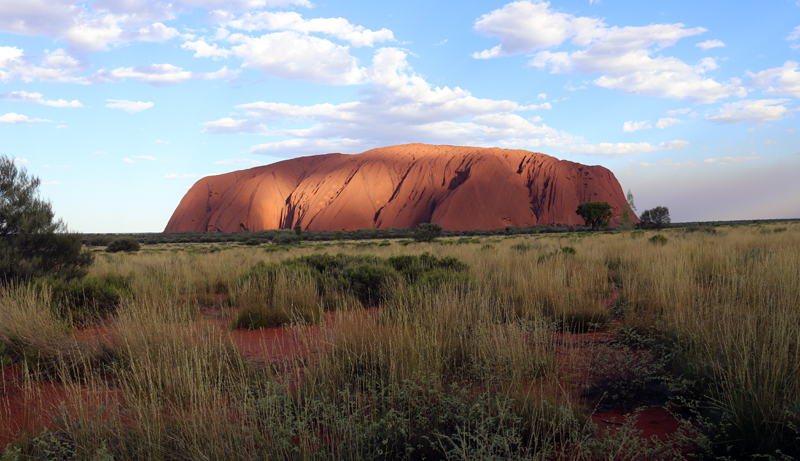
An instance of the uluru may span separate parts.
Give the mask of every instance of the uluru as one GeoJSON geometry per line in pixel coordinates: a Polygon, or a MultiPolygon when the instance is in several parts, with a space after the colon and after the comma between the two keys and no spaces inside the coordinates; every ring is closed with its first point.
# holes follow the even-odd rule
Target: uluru
{"type": "Polygon", "coordinates": [[[374,149],[355,155],[335,153],[295,158],[264,166],[203,178],[196,182],[183,198],[165,228],[166,233],[183,231],[224,232],[256,231],[270,229],[289,229],[299,225],[306,231],[351,230],[373,228],[412,228],[424,222],[438,223],[446,230],[484,230],[541,225],[584,225],[584,220],[575,213],[578,205],[585,202],[609,202],[614,214],[612,225],[618,225],[623,207],[627,203],[621,187],[611,171],[601,166],[589,166],[526,150],[440,145],[409,144],[374,149]]]}

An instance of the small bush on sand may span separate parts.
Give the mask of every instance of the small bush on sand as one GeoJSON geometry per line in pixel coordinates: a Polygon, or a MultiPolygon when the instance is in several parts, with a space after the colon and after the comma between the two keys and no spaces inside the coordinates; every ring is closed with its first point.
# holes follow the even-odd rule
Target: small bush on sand
{"type": "Polygon", "coordinates": [[[102,317],[114,312],[124,296],[131,296],[130,279],[112,273],[103,279],[93,276],[67,281],[51,278],[38,280],[37,284],[40,288],[47,284],[50,288],[54,306],[62,317],[80,321],[93,317],[102,317]]]}

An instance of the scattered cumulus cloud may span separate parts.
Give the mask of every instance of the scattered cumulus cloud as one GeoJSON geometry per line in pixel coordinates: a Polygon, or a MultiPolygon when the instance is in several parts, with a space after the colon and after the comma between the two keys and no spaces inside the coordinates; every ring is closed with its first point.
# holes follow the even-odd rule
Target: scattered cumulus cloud
{"type": "Polygon", "coordinates": [[[663,129],[673,125],[683,123],[680,119],[665,117],[666,118],[661,118],[654,124],[648,121],[628,121],[623,124],[623,132],[633,132],[641,130],[652,129],[652,128],[663,129]]]}
{"type": "Polygon", "coordinates": [[[109,108],[120,109],[125,111],[130,114],[132,114],[143,111],[150,108],[154,106],[154,102],[144,102],[140,101],[136,102],[124,100],[107,99],[106,101],[110,103],[105,106],[109,108]]]}
{"type": "Polygon", "coordinates": [[[691,112],[691,108],[681,108],[683,109],[670,110],[665,113],[668,117],[672,117],[676,115],[684,115],[690,112],[691,112]]]}
{"type": "Polygon", "coordinates": [[[75,75],[85,70],[87,64],[67,55],[64,50],[59,49],[51,53],[48,49],[38,58],[39,66],[35,64],[35,57],[25,55],[24,50],[16,47],[0,46],[0,82],[5,83],[19,80],[27,83],[36,80],[51,82],[70,83],[83,83],[84,79],[75,75]]]}
{"type": "Polygon", "coordinates": [[[623,157],[637,155],[666,150],[681,150],[686,148],[690,145],[688,141],[676,140],[675,141],[665,142],[655,145],[646,142],[638,143],[610,143],[588,144],[577,145],[561,151],[568,153],[579,155],[613,157],[623,157]]]}
{"type": "Polygon", "coordinates": [[[745,123],[762,124],[767,122],[778,121],[787,118],[792,111],[783,105],[791,101],[789,99],[764,99],[760,100],[744,100],[733,103],[724,104],[717,114],[706,116],[705,119],[711,122],[719,124],[732,124],[745,123]]]}
{"type": "Polygon", "coordinates": [[[122,161],[126,163],[133,164],[131,163],[135,163],[136,162],[129,158],[123,158],[122,161]]]}
{"type": "Polygon", "coordinates": [[[698,47],[704,49],[702,50],[706,50],[719,47],[723,47],[727,46],[721,41],[716,39],[712,40],[709,40],[702,42],[696,44],[695,47],[698,47]]]}
{"type": "Polygon", "coordinates": [[[232,42],[240,44],[231,48],[234,55],[243,60],[242,67],[257,69],[267,74],[290,80],[304,80],[321,84],[344,85],[357,84],[363,81],[365,69],[358,67],[358,60],[350,55],[348,47],[342,46],[325,39],[306,35],[293,31],[284,31],[255,37],[251,37],[240,34],[234,34],[228,39],[232,42]]]}
{"type": "Polygon", "coordinates": [[[51,120],[36,118],[30,118],[25,115],[14,113],[13,112],[0,116],[0,124],[17,124],[35,122],[52,122],[51,120]]]}
{"type": "MultiPolygon", "coordinates": [[[[409,68],[406,51],[394,48],[382,48],[376,51],[371,67],[364,69],[364,80],[372,86],[362,91],[363,99],[334,105],[327,103],[304,106],[262,101],[235,106],[245,114],[204,123],[206,133],[251,133],[284,137],[288,139],[253,146],[248,152],[282,157],[307,153],[337,152],[354,153],[383,145],[416,142],[523,148],[558,147],[581,140],[540,123],[540,118],[525,118],[512,112],[534,108],[506,100],[479,99],[461,88],[433,87],[409,68]],[[303,128],[282,129],[273,125],[288,122],[307,126],[303,128]]],[[[546,109],[545,103],[535,108],[546,109]]]]}
{"type": "Polygon", "coordinates": [[[748,73],[751,78],[749,85],[754,87],[765,88],[765,93],[778,96],[785,96],[800,97],[800,72],[798,72],[798,62],[792,61],[786,61],[782,67],[765,70],[756,74],[748,73]]]}
{"type": "Polygon", "coordinates": [[[39,104],[52,107],[63,108],[69,107],[76,108],[84,107],[78,100],[68,101],[61,99],[56,101],[52,100],[45,100],[42,94],[38,93],[28,93],[25,91],[17,91],[15,92],[9,92],[0,94],[0,100],[24,102],[39,104]]]}
{"type": "Polygon", "coordinates": [[[732,96],[746,97],[746,90],[736,78],[723,82],[704,77],[704,73],[718,67],[714,58],[704,58],[694,66],[673,57],[653,54],[675,44],[680,39],[705,33],[704,27],[687,28],[682,24],[656,24],[640,27],[607,27],[600,19],[577,17],[550,9],[548,2],[517,1],[484,15],[475,22],[475,29],[483,35],[500,38],[501,44],[491,49],[473,53],[475,59],[484,59],[536,52],[528,64],[539,69],[550,69],[552,73],[601,74],[592,82],[597,86],[632,94],[641,94],[666,98],[687,99],[695,103],[710,103],[732,96]],[[553,52],[545,49],[559,46],[568,40],[575,46],[585,48],[574,52],[553,52]]]}
{"type": "Polygon", "coordinates": [[[212,59],[226,58],[231,54],[230,50],[219,48],[217,44],[209,44],[203,40],[199,40],[192,42],[188,41],[181,45],[181,48],[195,51],[194,57],[201,58],[214,58],[212,59]]]}
{"type": "Polygon", "coordinates": [[[100,70],[88,79],[93,83],[116,82],[121,82],[127,79],[131,79],[156,86],[162,86],[181,83],[191,80],[225,80],[233,78],[240,72],[238,71],[229,70],[226,66],[215,72],[197,72],[187,71],[179,67],[169,64],[153,64],[144,66],[137,66],[129,68],[118,68],[110,71],[100,70]]]}
{"type": "Polygon", "coordinates": [[[742,162],[759,160],[761,158],[757,156],[740,156],[736,157],[726,156],[727,157],[713,158],[708,158],[703,160],[703,163],[725,165],[731,163],[738,163],[742,162]]]}
{"type": "Polygon", "coordinates": [[[279,31],[291,31],[306,35],[313,33],[322,33],[348,42],[353,46],[357,48],[365,46],[373,47],[376,42],[395,41],[392,31],[384,28],[375,32],[362,26],[354,25],[344,18],[327,18],[305,19],[297,12],[271,12],[267,11],[253,14],[247,13],[226,22],[224,26],[249,32],[264,30],[279,31]]]}
{"type": "Polygon", "coordinates": [[[774,144],[778,143],[778,141],[767,139],[769,140],[766,140],[762,141],[763,144],[768,145],[774,144]]]}
{"type": "Polygon", "coordinates": [[[692,168],[696,167],[696,163],[694,161],[678,162],[673,161],[670,159],[664,159],[657,162],[639,162],[637,165],[646,168],[658,168],[662,167],[681,168],[687,167],[692,168]]]}
{"type": "MultiPolygon", "coordinates": [[[[788,41],[797,42],[800,40],[800,26],[797,26],[785,39],[788,41]]],[[[792,43],[791,45],[790,43],[790,48],[794,49],[795,50],[800,49],[800,43],[792,43]]]]}

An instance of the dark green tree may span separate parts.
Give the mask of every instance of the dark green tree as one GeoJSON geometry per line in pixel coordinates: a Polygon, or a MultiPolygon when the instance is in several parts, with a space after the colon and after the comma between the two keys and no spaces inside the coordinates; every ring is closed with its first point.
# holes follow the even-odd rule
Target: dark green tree
{"type": "Polygon", "coordinates": [[[432,223],[420,223],[415,231],[414,236],[414,240],[421,242],[430,242],[441,235],[442,231],[442,227],[438,224],[432,223]]]}
{"type": "Polygon", "coordinates": [[[0,283],[23,281],[47,275],[65,279],[80,277],[86,274],[86,268],[92,263],[93,255],[82,248],[81,235],[68,232],[66,224],[61,220],[55,220],[51,204],[38,196],[39,179],[28,175],[24,168],[18,168],[14,160],[6,156],[0,156],[0,283]]]}
{"type": "Polygon", "coordinates": [[[591,225],[593,230],[608,226],[609,221],[612,217],[612,210],[610,204],[606,202],[587,202],[578,206],[576,213],[584,219],[586,225],[591,225]]]}
{"type": "Polygon", "coordinates": [[[298,224],[294,227],[294,231],[297,236],[301,236],[302,234],[302,228],[300,224],[298,224]]]}
{"type": "Polygon", "coordinates": [[[643,211],[640,217],[642,227],[649,228],[654,227],[659,229],[663,227],[668,226],[671,222],[671,220],[668,207],[658,206],[652,209],[643,211]]]}

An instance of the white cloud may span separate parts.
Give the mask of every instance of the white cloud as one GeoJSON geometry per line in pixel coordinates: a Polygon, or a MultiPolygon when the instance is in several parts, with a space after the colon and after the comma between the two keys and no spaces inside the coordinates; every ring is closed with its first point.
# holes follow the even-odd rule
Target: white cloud
{"type": "Polygon", "coordinates": [[[702,50],[707,50],[713,48],[721,47],[725,47],[726,46],[722,41],[715,39],[713,40],[709,40],[702,42],[696,44],[695,47],[698,47],[704,49],[702,50]]]}
{"type": "Polygon", "coordinates": [[[766,140],[762,141],[763,144],[768,145],[774,144],[778,143],[778,141],[772,140],[766,140]]]}
{"type": "Polygon", "coordinates": [[[725,165],[725,164],[759,160],[761,158],[757,156],[743,156],[735,157],[725,156],[727,157],[713,158],[708,158],[703,160],[704,163],[725,165]]]}
{"type": "Polygon", "coordinates": [[[528,64],[541,69],[550,67],[552,73],[564,73],[577,72],[585,74],[598,73],[602,75],[593,81],[595,85],[629,94],[640,94],[673,99],[687,99],[697,103],[709,103],[734,95],[741,97],[746,96],[746,91],[737,78],[721,83],[703,76],[704,72],[717,68],[716,60],[705,57],[697,66],[692,66],[676,58],[663,56],[651,57],[651,48],[655,46],[659,49],[672,45],[679,39],[705,32],[702,28],[687,29],[681,24],[665,24],[639,27],[612,28],[601,38],[584,50],[572,52],[539,52],[528,64]]]}
{"type": "Polygon", "coordinates": [[[642,167],[649,168],[669,167],[676,168],[688,167],[692,168],[696,167],[696,163],[692,161],[682,162],[675,162],[670,159],[664,159],[654,163],[643,162],[639,162],[638,165],[642,167]]]}
{"type": "Polygon", "coordinates": [[[539,105],[535,105],[521,106],[516,110],[537,110],[548,109],[546,110],[552,109],[552,105],[551,104],[546,102],[546,103],[541,104],[539,105]]]}
{"type": "Polygon", "coordinates": [[[210,57],[215,59],[220,58],[226,58],[230,55],[231,51],[223,48],[218,48],[218,44],[212,44],[210,45],[203,40],[199,40],[192,42],[186,41],[181,47],[181,48],[195,51],[194,57],[202,58],[206,57],[210,57]]]}
{"type": "Polygon", "coordinates": [[[673,45],[680,39],[700,34],[707,31],[701,27],[685,28],[683,24],[657,24],[641,27],[607,27],[600,19],[577,17],[550,9],[547,2],[518,1],[483,16],[476,21],[475,29],[484,35],[499,37],[501,44],[491,49],[472,54],[474,58],[490,58],[527,53],[558,46],[570,38],[572,44],[586,49],[572,52],[539,51],[529,62],[530,66],[542,69],[549,67],[553,73],[566,73],[601,74],[594,81],[595,85],[627,93],[688,100],[698,103],[709,103],[732,95],[745,96],[746,92],[737,78],[721,83],[702,75],[707,71],[717,68],[716,60],[705,57],[695,67],[673,57],[659,55],[652,58],[653,48],[657,51],[673,45]]]}
{"type": "Polygon", "coordinates": [[[763,99],[761,100],[744,100],[733,103],[724,104],[720,111],[715,115],[706,116],[705,119],[712,122],[720,124],[727,124],[750,123],[759,124],[767,122],[782,120],[788,116],[792,110],[785,107],[784,104],[790,101],[789,99],[763,99]]]}
{"type": "Polygon", "coordinates": [[[27,164],[29,160],[20,158],[16,158],[12,160],[14,164],[27,164]]]}
{"type": "Polygon", "coordinates": [[[122,161],[126,163],[133,164],[131,163],[135,163],[132,159],[128,158],[123,158],[122,161]]]}
{"type": "MultiPolygon", "coordinates": [[[[236,106],[245,116],[233,116],[205,123],[205,133],[255,133],[288,138],[283,140],[253,146],[252,153],[286,156],[304,153],[337,152],[355,153],[374,147],[412,142],[440,143],[466,145],[527,147],[562,146],[580,139],[542,124],[538,126],[539,118],[524,118],[511,112],[532,109],[507,100],[478,99],[462,88],[433,87],[409,68],[404,51],[393,48],[383,48],[376,51],[372,65],[364,71],[364,80],[373,86],[361,92],[364,96],[361,100],[334,105],[329,103],[304,106],[270,102],[257,102],[236,106]],[[285,121],[308,126],[304,128],[281,129],[265,125],[285,121]]],[[[544,104],[536,108],[546,108],[544,104]]]]}
{"type": "Polygon", "coordinates": [[[145,155],[141,155],[143,156],[132,156],[132,158],[145,160],[152,161],[157,161],[157,159],[151,156],[145,155]]]}
{"type": "Polygon", "coordinates": [[[499,37],[502,43],[491,49],[473,53],[475,59],[484,59],[532,52],[536,50],[558,45],[571,38],[574,45],[586,46],[599,35],[605,24],[599,19],[575,16],[550,10],[548,2],[517,1],[506,5],[502,8],[481,16],[475,23],[474,28],[484,36],[499,37]]]}
{"type": "Polygon", "coordinates": [[[290,80],[307,80],[315,83],[328,84],[356,84],[362,82],[364,70],[358,67],[358,60],[349,54],[349,49],[326,40],[311,36],[306,36],[293,31],[287,31],[268,34],[257,37],[248,37],[241,34],[235,34],[230,37],[230,41],[242,44],[232,47],[232,52],[244,61],[243,67],[258,69],[267,74],[290,80]]]}
{"type": "Polygon", "coordinates": [[[260,165],[262,161],[247,159],[225,159],[218,161],[214,162],[214,164],[221,165],[260,165]]]}
{"type": "Polygon", "coordinates": [[[242,119],[224,118],[216,121],[202,123],[205,127],[203,133],[218,134],[254,133],[262,133],[268,131],[266,127],[258,121],[250,119],[242,119]]]}
{"type": "Polygon", "coordinates": [[[75,100],[70,102],[60,99],[57,101],[43,99],[42,94],[38,93],[28,93],[24,91],[19,91],[15,92],[9,92],[0,94],[0,100],[4,100],[26,102],[61,108],[68,107],[78,108],[83,106],[79,101],[75,100]]]}
{"type": "Polygon", "coordinates": [[[143,111],[150,108],[154,106],[154,102],[144,102],[140,101],[136,102],[124,100],[107,99],[106,101],[110,103],[105,106],[109,108],[121,109],[131,114],[143,111]]]}
{"type": "Polygon", "coordinates": [[[537,100],[540,99],[547,99],[547,95],[546,93],[542,93],[537,96],[537,100]]]}
{"type": "Polygon", "coordinates": [[[35,118],[31,119],[24,115],[11,112],[4,115],[0,116],[0,123],[5,124],[16,124],[34,122],[53,122],[50,120],[35,118]]]}
{"type": "Polygon", "coordinates": [[[628,121],[623,123],[623,132],[633,132],[646,129],[652,129],[652,124],[648,121],[635,122],[633,121],[628,121]]]}
{"type": "Polygon", "coordinates": [[[631,121],[625,122],[623,125],[623,132],[632,132],[654,128],[663,129],[676,124],[682,123],[682,121],[678,119],[672,118],[661,118],[654,124],[648,121],[635,122],[631,121]]]}
{"type": "Polygon", "coordinates": [[[749,85],[761,88],[766,88],[765,93],[780,96],[787,96],[800,97],[800,72],[798,72],[798,62],[792,61],[786,61],[782,67],[765,70],[755,74],[749,73],[748,75],[752,78],[749,85]]]}
{"type": "Polygon", "coordinates": [[[257,30],[280,30],[300,32],[304,34],[315,33],[321,33],[332,36],[338,39],[348,41],[354,47],[366,46],[371,47],[377,42],[394,41],[393,32],[385,28],[378,31],[373,31],[360,26],[356,26],[343,18],[319,18],[307,20],[303,19],[301,15],[295,12],[261,12],[254,14],[246,13],[236,19],[228,21],[226,25],[232,28],[244,30],[250,32],[257,30]]]}
{"type": "Polygon", "coordinates": [[[665,113],[668,117],[672,117],[676,115],[684,115],[690,112],[691,112],[691,108],[681,108],[683,109],[670,110],[665,113]]]}
{"type": "Polygon", "coordinates": [[[82,83],[82,78],[74,77],[76,73],[85,69],[86,65],[67,55],[60,49],[52,52],[45,50],[40,59],[42,66],[38,67],[33,64],[33,58],[24,54],[24,50],[14,47],[0,46],[0,82],[8,82],[16,80],[27,82],[38,80],[53,82],[65,82],[82,83]]]}
{"type": "MultiPolygon", "coordinates": [[[[797,26],[786,38],[787,41],[796,41],[800,40],[800,26],[797,26]]],[[[790,48],[795,49],[795,50],[800,49],[800,43],[794,43],[790,45],[790,48]]]]}
{"type": "Polygon", "coordinates": [[[93,83],[110,82],[119,82],[129,78],[156,86],[160,86],[181,83],[192,79],[201,80],[229,79],[235,77],[239,72],[228,70],[227,66],[215,72],[206,73],[186,71],[179,67],[168,64],[154,64],[145,66],[138,66],[130,68],[119,68],[109,71],[102,70],[93,75],[90,79],[93,83]]]}
{"type": "Polygon", "coordinates": [[[196,174],[178,174],[173,173],[165,175],[164,179],[172,180],[173,179],[194,178],[198,177],[198,175],[196,174]]]}
{"type": "Polygon", "coordinates": [[[689,142],[680,140],[663,142],[658,145],[652,145],[646,142],[638,143],[614,143],[582,144],[576,145],[562,151],[570,154],[594,156],[617,157],[623,157],[643,154],[665,150],[681,150],[689,147],[689,142]]]}
{"type": "Polygon", "coordinates": [[[666,128],[673,125],[683,123],[682,120],[666,117],[668,118],[660,118],[654,125],[655,128],[662,129],[666,128]]]}

